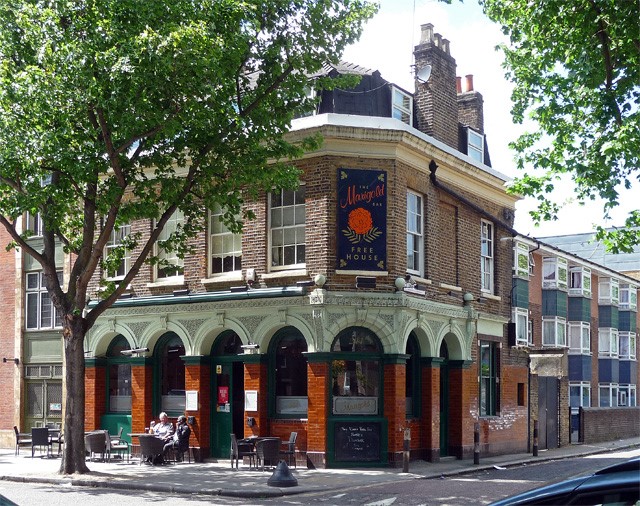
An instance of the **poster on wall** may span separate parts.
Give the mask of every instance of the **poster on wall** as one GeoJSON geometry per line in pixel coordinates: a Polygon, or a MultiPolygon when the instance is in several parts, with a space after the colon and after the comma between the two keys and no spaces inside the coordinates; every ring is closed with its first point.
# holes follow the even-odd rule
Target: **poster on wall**
{"type": "Polygon", "coordinates": [[[386,254],[387,212],[387,189],[386,172],[378,170],[360,170],[339,168],[337,172],[338,182],[338,206],[337,215],[338,232],[337,242],[338,250],[337,271],[376,272],[383,272],[387,270],[386,254]]]}

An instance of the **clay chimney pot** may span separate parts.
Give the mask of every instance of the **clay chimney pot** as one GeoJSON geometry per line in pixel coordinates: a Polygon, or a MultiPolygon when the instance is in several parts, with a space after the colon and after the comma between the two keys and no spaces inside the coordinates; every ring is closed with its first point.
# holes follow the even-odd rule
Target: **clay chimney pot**
{"type": "Polygon", "coordinates": [[[465,76],[466,80],[466,91],[469,92],[473,91],[474,90],[473,83],[473,75],[471,74],[469,74],[465,76]]]}
{"type": "Polygon", "coordinates": [[[459,76],[457,76],[456,79],[456,88],[457,94],[461,94],[462,92],[462,78],[459,76]]]}

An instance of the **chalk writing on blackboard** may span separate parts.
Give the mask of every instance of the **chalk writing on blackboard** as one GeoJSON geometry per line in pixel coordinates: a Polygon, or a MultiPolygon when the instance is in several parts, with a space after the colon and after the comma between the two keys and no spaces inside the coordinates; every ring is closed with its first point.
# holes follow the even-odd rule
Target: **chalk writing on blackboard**
{"type": "Polygon", "coordinates": [[[335,453],[335,461],[363,462],[380,460],[380,422],[336,422],[334,431],[335,453]]]}

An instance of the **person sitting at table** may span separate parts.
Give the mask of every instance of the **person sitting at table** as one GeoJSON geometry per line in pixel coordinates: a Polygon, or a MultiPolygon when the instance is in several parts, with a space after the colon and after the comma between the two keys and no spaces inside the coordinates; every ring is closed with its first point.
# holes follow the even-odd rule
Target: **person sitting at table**
{"type": "Polygon", "coordinates": [[[181,456],[184,452],[189,450],[189,441],[191,430],[186,422],[187,420],[185,416],[182,415],[178,417],[177,422],[176,429],[171,441],[167,442],[164,446],[163,451],[163,458],[170,450],[175,449],[181,456]]]}
{"type": "Polygon", "coordinates": [[[169,421],[168,416],[165,412],[161,412],[159,416],[160,422],[154,425],[152,430],[155,435],[168,442],[172,437],[174,432],[174,428],[173,423],[169,421]]]}

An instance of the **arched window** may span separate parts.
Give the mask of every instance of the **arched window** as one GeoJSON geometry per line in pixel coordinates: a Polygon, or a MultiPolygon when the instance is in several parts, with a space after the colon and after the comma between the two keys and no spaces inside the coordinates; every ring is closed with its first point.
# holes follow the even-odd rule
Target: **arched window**
{"type": "Polygon", "coordinates": [[[270,368],[274,373],[273,377],[275,397],[274,402],[275,416],[281,416],[306,417],[308,404],[307,393],[307,358],[303,355],[307,350],[307,342],[298,330],[292,327],[288,327],[278,332],[272,339],[269,352],[270,368]]]}
{"type": "Polygon", "coordinates": [[[419,417],[420,399],[420,349],[417,337],[412,331],[408,339],[405,352],[409,357],[406,363],[406,380],[405,385],[406,407],[406,417],[419,417]]]}
{"type": "Polygon", "coordinates": [[[331,349],[334,354],[332,362],[332,380],[333,414],[340,415],[379,415],[379,398],[381,391],[381,364],[382,348],[376,335],[368,329],[361,327],[352,327],[342,331],[335,339],[331,349]],[[357,400],[349,399],[358,396],[357,400]]]}
{"type": "Polygon", "coordinates": [[[174,332],[164,335],[158,343],[156,350],[156,361],[159,373],[159,382],[161,399],[159,411],[164,411],[175,414],[181,414],[184,412],[186,403],[185,390],[185,367],[182,358],[185,354],[185,348],[180,338],[174,332]]]}
{"type": "Polygon", "coordinates": [[[115,413],[131,413],[131,366],[128,359],[120,352],[130,349],[129,343],[124,336],[118,334],[111,342],[107,351],[107,365],[108,377],[107,381],[108,397],[108,402],[107,411],[115,413]]]}
{"type": "Polygon", "coordinates": [[[216,356],[231,355],[239,355],[243,352],[241,339],[235,332],[227,331],[217,339],[212,350],[212,354],[216,356]]]}

